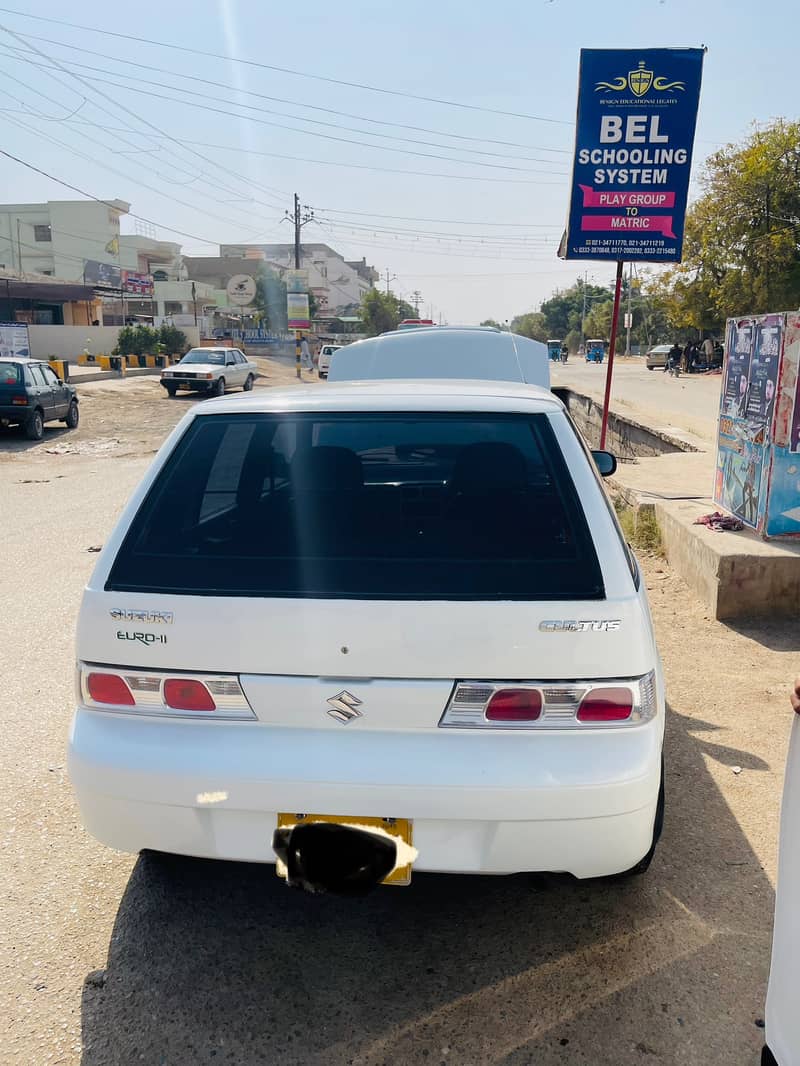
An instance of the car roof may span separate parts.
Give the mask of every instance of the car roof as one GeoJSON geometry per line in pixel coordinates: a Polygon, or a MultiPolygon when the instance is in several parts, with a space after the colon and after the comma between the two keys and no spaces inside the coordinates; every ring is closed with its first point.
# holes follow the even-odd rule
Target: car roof
{"type": "Polygon", "coordinates": [[[442,380],[418,379],[344,382],[315,386],[273,389],[215,400],[211,399],[192,409],[190,416],[198,417],[223,413],[240,414],[256,413],[409,411],[458,412],[553,412],[564,409],[562,403],[549,389],[521,383],[478,380],[442,380]]]}
{"type": "Polygon", "coordinates": [[[340,349],[331,364],[328,381],[396,379],[442,379],[500,381],[534,384],[549,390],[550,381],[547,349],[544,344],[513,333],[484,328],[464,327],[421,327],[414,329],[392,332],[350,344],[340,349]]]}
{"type": "Polygon", "coordinates": [[[29,365],[49,365],[46,360],[35,358],[16,356],[7,356],[5,357],[0,357],[0,363],[9,363],[29,365]]]}

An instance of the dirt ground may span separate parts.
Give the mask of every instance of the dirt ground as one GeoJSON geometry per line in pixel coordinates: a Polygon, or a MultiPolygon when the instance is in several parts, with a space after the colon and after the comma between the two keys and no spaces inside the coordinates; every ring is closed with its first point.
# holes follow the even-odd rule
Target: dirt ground
{"type": "MultiPolygon", "coordinates": [[[[0,436],[3,626],[0,654],[4,735],[0,787],[0,1063],[98,1066],[227,1064],[522,1066],[621,1066],[653,1062],[679,1066],[756,1066],[763,1038],[763,1004],[769,960],[779,804],[789,726],[788,682],[800,671],[800,627],[795,621],[731,626],[716,622],[657,554],[642,559],[667,680],[666,815],[664,835],[649,873],[633,883],[585,883],[557,877],[467,878],[418,874],[408,889],[385,889],[358,903],[294,894],[278,883],[270,867],[183,861],[163,865],[102,849],[81,828],[65,771],[65,744],[73,704],[74,625],[81,592],[100,546],[163,437],[191,401],[164,399],[154,379],[81,388],[82,426],[76,434],[53,428],[38,445],[10,433],[0,436]]],[[[266,382],[294,381],[291,365],[265,366],[266,382]]]]}

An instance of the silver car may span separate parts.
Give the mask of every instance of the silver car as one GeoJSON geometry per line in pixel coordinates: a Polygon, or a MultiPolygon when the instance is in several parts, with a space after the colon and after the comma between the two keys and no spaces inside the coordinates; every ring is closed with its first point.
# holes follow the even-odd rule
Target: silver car
{"type": "Polygon", "coordinates": [[[245,391],[251,391],[259,370],[240,349],[225,347],[202,347],[190,349],[177,365],[162,372],[160,383],[170,397],[174,397],[178,389],[203,392],[221,397],[230,388],[240,387],[245,391]]]}

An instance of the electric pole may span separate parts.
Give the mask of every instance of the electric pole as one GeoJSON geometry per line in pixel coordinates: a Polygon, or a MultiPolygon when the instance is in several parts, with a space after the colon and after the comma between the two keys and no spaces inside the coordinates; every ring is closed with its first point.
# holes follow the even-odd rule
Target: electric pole
{"type": "Polygon", "coordinates": [[[385,272],[386,294],[388,295],[390,291],[390,282],[397,279],[397,275],[390,275],[388,267],[385,272]]]}
{"type": "Polygon", "coordinates": [[[632,282],[633,264],[630,262],[629,267],[628,283],[627,302],[626,327],[626,356],[631,356],[631,337],[632,315],[631,307],[632,293],[632,282]]]}
{"type": "MultiPolygon", "coordinates": [[[[295,270],[299,270],[301,266],[301,245],[300,240],[301,230],[303,226],[314,220],[314,211],[306,205],[301,205],[299,197],[295,192],[293,213],[285,211],[285,219],[289,220],[294,225],[294,256],[295,270]]],[[[301,353],[302,331],[295,329],[296,377],[301,380],[301,353]]]]}
{"type": "Polygon", "coordinates": [[[412,295],[412,300],[415,312],[415,316],[419,319],[419,307],[421,300],[421,292],[415,289],[412,295]]]}
{"type": "Polygon", "coordinates": [[[586,314],[586,305],[587,295],[586,291],[588,280],[588,270],[585,270],[584,274],[583,293],[583,302],[581,320],[581,345],[585,345],[585,332],[584,325],[586,314]]]}

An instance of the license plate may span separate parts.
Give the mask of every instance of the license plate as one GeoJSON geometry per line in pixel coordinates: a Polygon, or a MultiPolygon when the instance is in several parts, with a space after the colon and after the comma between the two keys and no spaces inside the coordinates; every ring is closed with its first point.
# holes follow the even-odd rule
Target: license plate
{"type": "MultiPolygon", "coordinates": [[[[413,824],[411,819],[370,817],[343,817],[327,815],[278,813],[277,828],[292,828],[296,825],[310,823],[329,823],[351,827],[383,830],[398,841],[410,847],[413,845],[413,824]]],[[[396,867],[381,883],[389,885],[406,886],[411,882],[412,863],[410,862],[405,865],[396,867]]],[[[280,872],[276,866],[279,876],[284,876],[280,872]]]]}

